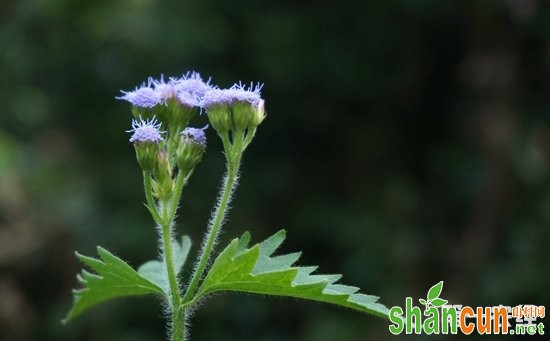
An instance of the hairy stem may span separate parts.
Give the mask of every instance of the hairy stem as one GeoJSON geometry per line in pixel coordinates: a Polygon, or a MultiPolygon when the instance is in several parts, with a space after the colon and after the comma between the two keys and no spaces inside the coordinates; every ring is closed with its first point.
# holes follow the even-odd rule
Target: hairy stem
{"type": "Polygon", "coordinates": [[[227,172],[224,178],[224,185],[219,197],[215,212],[209,226],[205,241],[198,258],[198,262],[182,300],[184,304],[190,301],[199,284],[209,260],[221,227],[229,203],[236,184],[243,148],[243,131],[237,131],[233,138],[233,144],[229,143],[229,139],[227,135],[221,136],[224,144],[227,161],[227,172]]]}
{"type": "Polygon", "coordinates": [[[171,331],[171,341],[183,341],[185,334],[185,314],[184,310],[181,306],[181,301],[180,290],[174,265],[174,260],[171,228],[183,187],[185,183],[191,174],[178,173],[174,192],[171,200],[163,201],[161,205],[162,216],[153,196],[152,181],[151,172],[143,172],[145,196],[147,201],[147,205],[155,222],[159,225],[160,235],[160,245],[162,252],[162,260],[166,268],[169,284],[170,295],[168,299],[170,303],[171,311],[171,319],[170,323],[171,331]]]}
{"type": "Polygon", "coordinates": [[[192,174],[194,170],[188,171],[190,172],[185,173],[180,170],[177,175],[175,184],[173,197],[171,198],[169,207],[168,216],[171,223],[175,218],[175,216],[181,196],[184,185],[186,184],[189,178],[192,174]]]}
{"type": "Polygon", "coordinates": [[[178,306],[172,308],[171,319],[171,341],[185,341],[185,311],[182,307],[178,306]]]}
{"type": "Polygon", "coordinates": [[[173,214],[169,209],[167,201],[162,205],[163,209],[163,221],[161,225],[161,244],[164,264],[166,267],[168,277],[170,293],[171,319],[171,333],[173,341],[181,341],[184,337],[184,316],[180,307],[181,299],[179,286],[176,273],[174,267],[174,263],[171,226],[173,218],[173,214]]]}

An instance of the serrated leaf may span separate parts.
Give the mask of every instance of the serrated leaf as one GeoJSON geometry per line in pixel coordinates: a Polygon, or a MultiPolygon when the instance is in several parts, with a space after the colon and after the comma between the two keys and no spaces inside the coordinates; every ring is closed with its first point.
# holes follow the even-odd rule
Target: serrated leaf
{"type": "Polygon", "coordinates": [[[439,296],[441,294],[443,286],[443,281],[440,281],[440,282],[436,284],[430,288],[427,296],[428,300],[433,300],[439,296]]]}
{"type": "MultiPolygon", "coordinates": [[[[138,273],[163,289],[164,293],[170,294],[168,277],[166,268],[162,262],[157,260],[151,260],[141,265],[138,269],[138,273]]],[[[191,242],[190,238],[187,236],[183,236],[182,239],[181,244],[175,241],[172,243],[174,268],[177,274],[180,272],[184,265],[190,250],[191,242]]]]}
{"type": "Polygon", "coordinates": [[[448,301],[440,298],[437,298],[432,301],[432,305],[435,307],[439,307],[444,305],[447,304],[448,301]]]}
{"type": "Polygon", "coordinates": [[[74,302],[72,307],[63,321],[63,323],[67,323],[86,310],[99,303],[118,297],[151,294],[163,294],[162,289],[157,285],[137,273],[132,267],[122,260],[101,247],[96,248],[101,259],[97,259],[89,257],[76,253],[77,258],[97,272],[96,275],[84,270],[77,277],[84,288],[73,290],[74,296],[74,302]]]}
{"type": "Polygon", "coordinates": [[[299,257],[301,253],[294,253],[278,256],[272,255],[285,239],[286,235],[285,231],[281,230],[266,240],[247,249],[249,235],[234,239],[217,257],[199,289],[197,296],[199,297],[218,291],[234,291],[300,298],[329,303],[388,318],[389,309],[377,301],[379,297],[357,293],[359,288],[335,283],[340,279],[342,275],[333,275],[313,274],[317,267],[305,267],[293,266],[299,257]]]}

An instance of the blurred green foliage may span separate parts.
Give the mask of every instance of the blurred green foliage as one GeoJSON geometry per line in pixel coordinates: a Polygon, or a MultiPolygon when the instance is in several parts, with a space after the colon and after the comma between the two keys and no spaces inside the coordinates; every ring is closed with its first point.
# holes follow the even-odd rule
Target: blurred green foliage
{"type": "MultiPolygon", "coordinates": [[[[65,328],[58,322],[69,308],[78,265],[72,250],[91,255],[99,243],[136,266],[155,255],[155,232],[144,207],[139,169],[126,133],[130,122],[129,106],[114,99],[121,89],[132,89],[148,76],[179,75],[190,69],[198,71],[223,87],[237,80],[265,82],[264,95],[268,115],[245,157],[241,182],[222,243],[249,228],[257,241],[283,227],[290,231],[286,251],[303,249],[302,264],[319,264],[325,272],[343,272],[345,282],[381,296],[385,305],[402,305],[406,296],[421,297],[432,284],[445,280],[444,298],[453,303],[476,305],[549,303],[549,284],[550,168],[550,3],[533,0],[485,1],[245,1],[105,0],[89,1],[5,0],[0,3],[0,257],[0,340],[161,340],[164,334],[162,312],[154,300],[132,299],[102,305],[65,328]]],[[[225,295],[214,297],[196,314],[191,332],[195,340],[351,340],[382,339],[388,336],[387,321],[317,304],[270,298],[225,295]]],[[[185,192],[180,230],[199,244],[223,170],[222,146],[210,130],[208,151],[185,192]]],[[[194,123],[201,127],[206,121],[202,116],[194,123]]]]}

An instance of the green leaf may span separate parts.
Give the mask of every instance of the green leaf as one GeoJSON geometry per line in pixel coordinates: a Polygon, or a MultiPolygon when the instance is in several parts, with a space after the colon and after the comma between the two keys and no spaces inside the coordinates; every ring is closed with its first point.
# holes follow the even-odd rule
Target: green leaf
{"type": "Polygon", "coordinates": [[[219,291],[233,291],[300,298],[329,303],[388,318],[389,312],[388,308],[378,302],[378,297],[357,293],[359,288],[336,283],[342,275],[331,275],[313,274],[317,267],[313,266],[303,267],[292,266],[300,258],[300,253],[294,253],[278,256],[272,256],[273,252],[279,247],[286,237],[285,231],[281,230],[263,242],[247,248],[249,236],[247,232],[242,238],[235,239],[219,254],[201,285],[197,294],[197,299],[205,295],[219,291]]]}
{"type": "Polygon", "coordinates": [[[427,296],[428,300],[432,300],[436,298],[441,294],[443,286],[443,281],[440,281],[440,282],[436,284],[430,288],[427,296]]]}
{"type": "Polygon", "coordinates": [[[419,302],[424,305],[428,305],[427,304],[426,300],[422,299],[419,299],[419,302]]]}
{"type": "MultiPolygon", "coordinates": [[[[138,269],[139,274],[158,286],[168,295],[170,295],[169,282],[166,268],[162,262],[157,260],[151,260],[141,265],[138,269]]],[[[190,238],[187,236],[183,236],[182,239],[181,244],[175,241],[172,242],[174,268],[177,275],[181,270],[185,263],[190,250],[191,242],[190,238]]]]}
{"type": "Polygon", "coordinates": [[[439,307],[444,305],[447,304],[448,301],[440,298],[437,298],[432,301],[432,305],[435,307],[439,307]]]}
{"type": "Polygon", "coordinates": [[[101,247],[96,248],[101,259],[97,259],[89,257],[76,253],[76,256],[84,263],[97,272],[97,274],[93,274],[83,270],[77,277],[80,283],[84,285],[84,288],[73,290],[74,296],[74,302],[72,307],[65,318],[62,322],[67,323],[86,310],[95,305],[104,301],[119,297],[127,296],[151,294],[163,294],[162,288],[140,275],[130,266],[122,260],[101,247]]]}

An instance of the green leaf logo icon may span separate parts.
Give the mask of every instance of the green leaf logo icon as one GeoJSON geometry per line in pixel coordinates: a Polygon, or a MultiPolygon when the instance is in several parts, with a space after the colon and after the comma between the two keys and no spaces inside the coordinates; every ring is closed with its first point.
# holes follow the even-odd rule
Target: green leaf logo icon
{"type": "Polygon", "coordinates": [[[430,303],[435,307],[440,307],[446,304],[447,304],[448,301],[440,298],[436,298],[430,303]]]}
{"type": "Polygon", "coordinates": [[[425,311],[427,311],[432,308],[437,308],[447,304],[448,301],[443,299],[439,298],[440,293],[441,294],[443,287],[443,281],[440,281],[440,282],[431,287],[428,292],[426,300],[422,299],[418,299],[420,303],[425,306],[425,311]]]}
{"type": "Polygon", "coordinates": [[[440,282],[431,287],[428,293],[428,295],[427,297],[429,301],[431,301],[437,298],[438,298],[442,291],[443,285],[443,281],[440,281],[440,282]]]}

